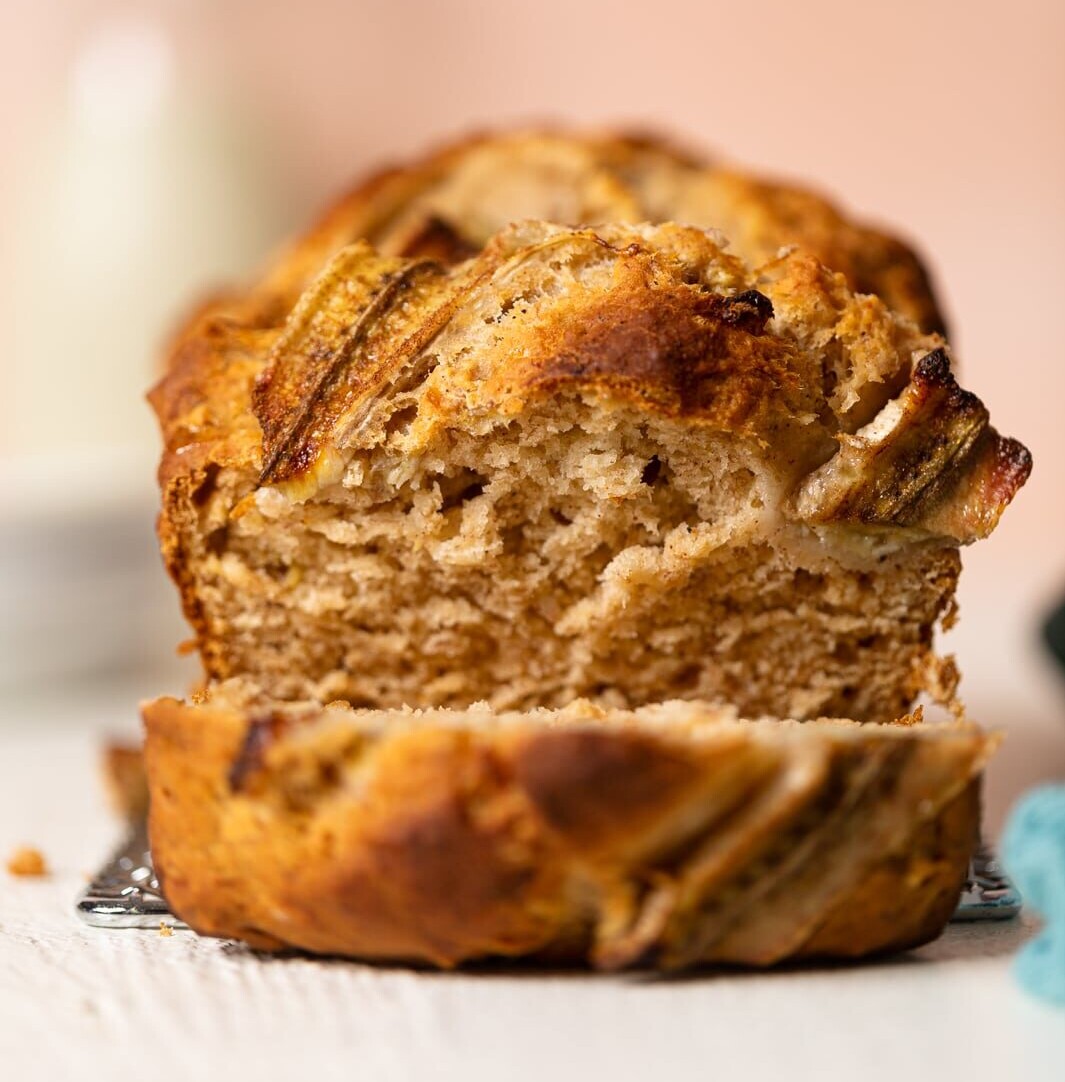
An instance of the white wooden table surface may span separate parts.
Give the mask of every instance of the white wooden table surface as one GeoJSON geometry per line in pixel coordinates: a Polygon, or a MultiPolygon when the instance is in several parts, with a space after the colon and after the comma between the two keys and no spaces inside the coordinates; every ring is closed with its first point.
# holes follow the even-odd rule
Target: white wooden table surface
{"type": "MultiPolygon", "coordinates": [[[[0,872],[0,1062],[5,1079],[106,1079],[290,1078],[383,1080],[664,1079],[943,1079],[1059,1080],[1065,1076],[1065,1015],[1021,993],[1010,976],[1010,955],[1033,930],[1030,922],[953,928],[939,942],[896,961],[874,966],[660,980],[645,977],[501,972],[434,974],[305,959],[270,960],[187,932],[109,931],[85,927],[74,915],[72,902],[90,872],[118,838],[121,829],[104,807],[96,767],[101,732],[131,730],[136,687],[122,684],[8,696],[0,729],[0,855],[24,841],[41,847],[54,871],[47,879],[14,879],[0,872]]],[[[1034,769],[1048,770],[1045,754],[1034,769]]],[[[1023,732],[1009,742],[1025,745],[1023,732]]]]}

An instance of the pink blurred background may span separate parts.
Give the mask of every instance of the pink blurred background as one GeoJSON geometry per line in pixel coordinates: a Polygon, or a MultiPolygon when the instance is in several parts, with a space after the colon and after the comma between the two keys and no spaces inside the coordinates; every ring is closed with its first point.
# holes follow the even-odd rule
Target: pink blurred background
{"type": "MultiPolygon", "coordinates": [[[[1035,473],[992,541],[966,554],[962,629],[954,635],[970,699],[995,724],[1034,718],[1041,743],[1023,753],[1036,774],[1065,774],[1063,692],[1035,644],[1038,619],[1065,589],[1065,363],[1055,323],[1065,296],[1065,9],[1057,0],[1015,0],[1009,6],[903,0],[887,5],[815,1],[744,4],[670,0],[638,5],[550,0],[529,4],[459,0],[443,3],[233,0],[130,3],[5,0],[0,13],[0,315],[7,393],[0,408],[0,477],[34,506],[68,498],[62,482],[76,447],[89,492],[104,472],[126,479],[148,501],[155,435],[139,396],[151,377],[151,343],[201,286],[249,265],[361,171],[476,127],[539,119],[656,127],[750,167],[815,182],[861,215],[887,224],[916,241],[931,263],[948,311],[964,381],[990,404],[997,427],[1026,441],[1035,457],[1035,473]],[[132,73],[167,105],[152,126],[156,218],[143,217],[123,263],[105,238],[139,209],[135,189],[114,191],[94,252],[68,265],[59,203],[80,229],[86,218],[69,192],[100,163],[67,146],[76,94],[130,56],[98,45],[115,18],[167,73],[132,73]],[[150,272],[138,272],[136,247],[146,236],[159,247],[150,272]],[[84,290],[91,299],[67,318],[68,298],[84,290]],[[135,312],[146,314],[137,339],[129,329],[135,312]]],[[[122,151],[139,161],[136,139],[122,151]]]]}

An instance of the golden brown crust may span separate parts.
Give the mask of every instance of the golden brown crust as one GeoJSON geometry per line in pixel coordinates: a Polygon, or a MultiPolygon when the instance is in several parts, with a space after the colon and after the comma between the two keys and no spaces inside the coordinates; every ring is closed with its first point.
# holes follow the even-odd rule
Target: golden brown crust
{"type": "Polygon", "coordinates": [[[965,872],[977,816],[977,777],[993,743],[971,728],[861,727],[824,722],[801,725],[732,722],[724,712],[698,704],[669,704],[634,718],[576,706],[562,713],[495,717],[484,711],[389,716],[330,708],[264,705],[224,690],[200,706],[162,699],[145,707],[153,853],[170,903],[195,929],[269,949],[291,946],[321,953],[449,966],[488,956],[564,958],[608,968],[651,964],[669,969],[713,962],[765,965],[805,957],[854,957],[918,944],[939,933],[965,872]]]}
{"type": "Polygon", "coordinates": [[[1000,436],[989,424],[988,410],[975,395],[958,387],[944,349],[937,349],[923,356],[915,366],[910,382],[889,411],[856,435],[841,437],[841,452],[804,482],[797,499],[798,514],[809,523],[915,526],[963,543],[989,535],[1005,507],[1027,479],[1031,469],[1031,455],[1018,441],[1000,436]]]}
{"type": "Polygon", "coordinates": [[[312,467],[345,411],[378,382],[377,375],[392,376],[397,366],[386,340],[398,333],[387,317],[407,302],[422,278],[440,275],[439,265],[423,260],[406,261],[380,257],[363,243],[340,252],[303,298],[275,346],[269,364],[256,383],[252,403],[263,434],[263,468],[260,483],[272,483],[304,473],[312,467]],[[376,347],[388,361],[366,373],[376,347]]]}
{"type": "MultiPolygon", "coordinates": [[[[168,352],[167,375],[150,396],[171,451],[179,444],[183,418],[228,401],[239,411],[246,403],[247,377],[231,356],[244,344],[268,350],[253,330],[262,329],[267,340],[285,320],[299,297],[333,254],[355,240],[368,239],[386,254],[427,256],[449,262],[476,252],[494,229],[522,213],[546,218],[556,196],[549,178],[583,195],[576,202],[594,221],[679,218],[697,225],[732,227],[741,256],[754,265],[771,258],[782,245],[799,244],[827,265],[843,271],[854,288],[881,294],[890,306],[911,316],[927,330],[942,330],[942,322],[919,261],[899,242],[848,222],[831,205],[812,193],[722,170],[650,133],[579,136],[549,130],[469,136],[405,166],[380,171],[342,198],[273,265],[250,292],[226,294],[198,307],[168,352]],[[477,195],[479,175],[514,176],[534,189],[533,208],[515,206],[487,227],[464,216],[463,182],[477,195]],[[609,178],[613,199],[593,198],[609,178]],[[440,213],[419,209],[419,200],[441,204],[440,213]],[[665,200],[656,191],[656,177],[665,176],[665,200]]],[[[176,463],[163,463],[168,478],[179,469],[176,463]]]]}
{"type": "Polygon", "coordinates": [[[926,823],[912,837],[905,852],[887,860],[873,870],[846,900],[836,905],[804,947],[811,956],[854,957],[864,928],[870,918],[884,927],[896,927],[896,936],[884,945],[883,951],[906,950],[932,939],[956,910],[961,884],[957,867],[942,855],[976,851],[980,818],[980,786],[974,782],[952,800],[938,817],[926,823]]]}
{"type": "MultiPolygon", "coordinates": [[[[595,232],[526,230],[516,238],[489,245],[479,260],[450,276],[432,262],[382,259],[361,244],[339,254],[302,299],[256,385],[253,404],[264,435],[262,485],[289,482],[315,472],[331,476],[321,460],[340,448],[345,429],[386,387],[391,394],[406,367],[482,292],[499,287],[516,269],[564,252],[565,247],[600,249],[615,265],[613,288],[603,296],[576,297],[546,318],[527,321],[513,350],[497,349],[498,365],[487,377],[456,378],[466,392],[494,405],[501,414],[515,413],[524,401],[572,389],[630,403],[661,416],[694,421],[725,430],[760,431],[813,407],[813,400],[803,387],[793,344],[765,332],[774,307],[767,297],[752,289],[725,296],[702,286],[664,279],[654,246],[641,244],[640,234],[624,234],[613,244],[595,232]]],[[[703,235],[693,232],[682,240],[697,245],[703,235]]]]}
{"type": "Polygon", "coordinates": [[[774,258],[782,246],[797,245],[843,275],[853,290],[880,295],[891,308],[906,315],[927,332],[943,333],[946,327],[927,273],[918,256],[898,239],[850,219],[826,198],[804,187],[768,180],[727,168],[652,133],[582,134],[545,129],[470,135],[402,166],[382,171],[338,200],[306,235],[273,266],[264,295],[273,311],[290,307],[326,261],[344,245],[363,238],[387,254],[418,255],[449,261],[463,258],[481,248],[491,234],[518,218],[544,218],[571,225],[674,220],[701,227],[721,228],[743,260],[755,266],[774,258]]]}
{"type": "MultiPolygon", "coordinates": [[[[876,294],[891,308],[907,316],[926,332],[947,334],[946,322],[938,305],[928,271],[914,251],[897,238],[845,218],[837,208],[816,193],[803,188],[762,180],[730,171],[721,171],[716,179],[723,192],[727,192],[742,239],[735,243],[745,259],[758,262],[770,259],[781,244],[794,244],[816,257],[820,262],[843,274],[854,292],[876,294]]],[[[728,231],[723,218],[720,227],[728,231]]]]}
{"type": "MultiPolygon", "coordinates": [[[[344,465],[344,435],[367,414],[375,397],[414,380],[408,369],[432,349],[447,357],[434,343],[446,329],[459,336],[483,293],[506,293],[509,279],[540,264],[551,275],[561,259],[596,258],[613,268],[606,290],[573,289],[573,296],[516,323],[508,338],[498,338],[471,373],[453,367],[454,411],[477,401],[507,417],[533,399],[571,389],[658,415],[762,439],[808,469],[825,460],[833,436],[843,449],[823,470],[848,477],[851,491],[834,499],[798,500],[802,520],[928,528],[933,517],[950,539],[963,544],[987,533],[1028,473],[1024,451],[1003,455],[1007,442],[988,428],[988,412],[977,397],[957,387],[943,346],[928,350],[913,368],[898,344],[878,360],[883,370],[852,394],[869,397],[901,381],[901,422],[888,441],[868,442],[838,431],[847,422],[820,393],[827,373],[804,351],[796,328],[769,327],[779,297],[784,319],[813,322],[807,309],[816,299],[818,269],[800,258],[766,284],[770,295],[743,285],[753,282],[700,231],[668,226],[649,232],[613,227],[574,231],[526,224],[491,241],[481,256],[449,274],[433,261],[386,259],[362,243],[340,252],[299,302],[256,384],[253,404],[264,434],[262,484],[290,483],[288,491],[302,499],[339,478],[344,465]],[[949,498],[959,488],[978,509],[976,517],[949,498]],[[869,448],[854,465],[855,448],[869,448]],[[987,480],[974,486],[969,473],[987,480]],[[981,456],[968,454],[979,441],[981,456]]],[[[435,399],[429,399],[419,418],[428,427],[435,399]]],[[[935,345],[937,340],[911,337],[909,346],[935,345]]],[[[821,495],[840,484],[824,485],[811,481],[821,495]]],[[[882,309],[873,318],[891,323],[882,309]]]]}
{"type": "MultiPolygon", "coordinates": [[[[194,631],[206,672],[228,674],[223,644],[211,634],[188,551],[189,537],[200,509],[230,472],[243,472],[260,458],[261,431],[250,407],[251,387],[278,332],[253,328],[232,316],[209,312],[197,318],[174,348],[165,377],[151,390],[148,397],[160,423],[165,447],[157,474],[162,499],[157,529],[163,562],[179,590],[183,610],[194,631]]],[[[225,518],[212,525],[224,532],[225,518]]]]}
{"type": "Polygon", "coordinates": [[[619,291],[580,313],[579,319],[545,328],[521,377],[532,393],[549,393],[569,384],[628,401],[670,418],[699,420],[731,431],[753,426],[752,413],[765,409],[774,397],[793,412],[801,408],[801,392],[781,341],[766,335],[766,323],[772,315],[772,302],[753,289],[730,297],[681,286],[668,289],[619,291]]]}

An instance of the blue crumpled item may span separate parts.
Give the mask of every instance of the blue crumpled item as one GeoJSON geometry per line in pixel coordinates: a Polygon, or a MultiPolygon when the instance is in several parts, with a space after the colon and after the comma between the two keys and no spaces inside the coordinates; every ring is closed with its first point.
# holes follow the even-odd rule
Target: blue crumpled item
{"type": "Polygon", "coordinates": [[[1003,839],[1003,863],[1019,889],[1026,904],[1037,911],[1045,923],[1038,936],[1021,948],[1015,962],[1015,974],[1026,990],[1048,1001],[1065,1006],[1065,785],[1046,785],[1030,791],[1014,807],[1009,817],[1003,839]]]}

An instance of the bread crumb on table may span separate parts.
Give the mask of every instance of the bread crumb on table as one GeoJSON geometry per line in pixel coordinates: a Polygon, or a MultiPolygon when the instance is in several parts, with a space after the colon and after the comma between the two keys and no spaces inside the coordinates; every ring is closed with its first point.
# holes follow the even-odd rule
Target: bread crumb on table
{"type": "Polygon", "coordinates": [[[173,927],[165,922],[161,920],[158,933],[161,937],[169,937],[173,935],[173,927]]]}
{"type": "Polygon", "coordinates": [[[42,877],[48,875],[48,869],[46,861],[41,851],[36,848],[28,846],[23,846],[16,849],[9,858],[7,862],[7,870],[12,876],[27,877],[42,877]]]}

